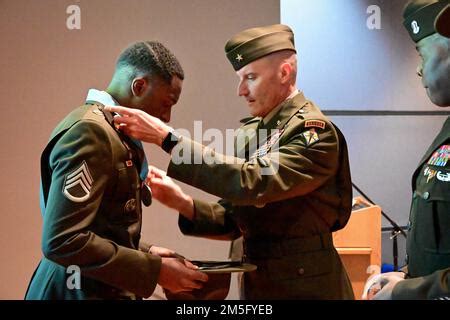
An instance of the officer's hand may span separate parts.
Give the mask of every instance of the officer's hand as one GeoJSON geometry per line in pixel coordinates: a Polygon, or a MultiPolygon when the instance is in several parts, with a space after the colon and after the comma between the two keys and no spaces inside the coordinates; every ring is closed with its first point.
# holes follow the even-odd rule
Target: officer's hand
{"type": "Polygon", "coordinates": [[[148,185],[150,183],[150,179],[155,178],[162,178],[168,175],[167,174],[164,170],[163,170],[151,165],[148,166],[148,172],[147,181],[148,185]]]}
{"type": "Polygon", "coordinates": [[[375,293],[371,299],[372,300],[391,300],[392,298],[392,292],[394,288],[397,283],[404,280],[405,274],[406,273],[400,272],[388,272],[390,273],[381,274],[378,279],[377,284],[379,284],[380,289],[375,293]]]}
{"type": "Polygon", "coordinates": [[[114,121],[118,128],[130,137],[150,143],[156,144],[161,146],[163,140],[172,129],[161,120],[148,114],[141,110],[137,109],[128,108],[120,106],[106,106],[104,110],[120,114],[114,117],[114,121]]]}
{"type": "Polygon", "coordinates": [[[153,175],[151,178],[149,173],[148,179],[146,180],[147,184],[151,187],[153,197],[165,205],[171,207],[169,208],[177,209],[177,204],[181,199],[185,197],[185,194],[181,188],[169,177],[165,175],[153,175]]]}
{"type": "Polygon", "coordinates": [[[158,282],[159,285],[173,293],[176,293],[184,291],[191,291],[194,289],[200,289],[203,283],[208,280],[207,274],[194,270],[198,268],[188,261],[174,258],[162,258],[162,262],[158,282]]]}
{"type": "Polygon", "coordinates": [[[157,255],[161,257],[175,257],[177,256],[176,252],[170,249],[165,248],[152,245],[150,248],[149,253],[154,254],[152,255],[157,255]]]}

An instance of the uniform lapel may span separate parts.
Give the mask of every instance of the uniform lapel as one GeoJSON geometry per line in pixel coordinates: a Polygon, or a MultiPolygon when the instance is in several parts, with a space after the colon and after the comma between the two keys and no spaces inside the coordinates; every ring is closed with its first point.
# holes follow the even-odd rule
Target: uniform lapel
{"type": "Polygon", "coordinates": [[[415,189],[415,183],[417,175],[419,174],[425,162],[429,161],[428,160],[436,149],[441,145],[448,139],[450,138],[450,118],[449,116],[444,124],[442,129],[429,148],[419,163],[419,164],[412,178],[412,186],[414,191],[415,189]]]}
{"type": "Polygon", "coordinates": [[[267,135],[263,136],[264,140],[260,141],[259,140],[258,151],[253,155],[258,156],[263,155],[268,153],[274,143],[278,141],[284,131],[285,127],[291,118],[306,104],[306,100],[303,94],[299,93],[294,97],[283,102],[278,113],[276,114],[264,125],[260,128],[267,130],[266,134],[267,135]]]}
{"type": "Polygon", "coordinates": [[[296,96],[283,102],[281,105],[280,111],[270,119],[266,125],[263,127],[268,130],[275,129],[282,129],[295,114],[306,104],[306,100],[303,93],[299,92],[296,96]]]}
{"type": "MultiPolygon", "coordinates": [[[[254,152],[256,150],[249,150],[250,146],[255,146],[257,143],[258,135],[257,130],[258,132],[258,124],[261,122],[254,119],[252,123],[248,123],[244,125],[246,130],[256,130],[256,135],[244,143],[242,145],[239,140],[235,140],[236,156],[239,157],[244,158],[248,161],[250,154],[250,152],[254,152]],[[237,141],[239,141],[239,146],[237,142],[237,141]]],[[[238,135],[244,132],[240,131],[244,129],[239,129],[238,135]]]]}

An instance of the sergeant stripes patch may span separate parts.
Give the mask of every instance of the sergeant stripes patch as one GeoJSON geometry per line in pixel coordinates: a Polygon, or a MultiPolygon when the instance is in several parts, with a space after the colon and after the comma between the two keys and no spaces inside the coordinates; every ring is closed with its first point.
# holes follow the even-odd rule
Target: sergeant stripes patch
{"type": "Polygon", "coordinates": [[[70,200],[74,202],[84,202],[89,198],[91,189],[92,189],[93,179],[87,164],[84,160],[80,166],[72,172],[67,174],[63,187],[63,194],[70,200]]]}

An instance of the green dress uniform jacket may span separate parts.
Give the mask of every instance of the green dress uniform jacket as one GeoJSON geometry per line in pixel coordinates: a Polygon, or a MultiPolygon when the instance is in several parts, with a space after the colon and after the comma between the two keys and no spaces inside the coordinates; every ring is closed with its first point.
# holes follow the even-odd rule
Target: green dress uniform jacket
{"type": "Polygon", "coordinates": [[[48,144],[41,157],[41,208],[43,219],[42,249],[44,256],[35,272],[27,290],[26,299],[130,299],[150,296],[156,285],[161,263],[160,258],[139,250],[142,217],[140,167],[144,155],[142,149],[138,147],[130,140],[116,131],[96,102],[77,108],[64,119],[54,130],[48,144]],[[68,266],[77,266],[81,272],[79,287],[77,288],[74,271],[68,266]]]}
{"type": "Polygon", "coordinates": [[[420,162],[412,178],[412,184],[413,196],[409,224],[409,233],[407,241],[408,267],[407,281],[399,282],[393,289],[393,299],[436,299],[450,296],[450,158],[450,116],[446,121],[442,129],[420,162]]]}
{"type": "MultiPolygon", "coordinates": [[[[172,158],[167,175],[222,198],[217,204],[194,200],[195,216],[192,222],[180,216],[179,225],[184,234],[217,239],[234,239],[243,235],[244,261],[257,265],[257,271],[245,273],[241,285],[241,297],[245,299],[354,299],[350,281],[332,242],[331,232],[345,226],[351,212],[352,191],[347,150],[344,137],[316,106],[300,93],[281,104],[279,112],[261,128],[273,130],[256,151],[250,150],[251,143],[234,151],[243,158],[220,156],[210,149],[183,137],[172,153],[172,158]],[[194,161],[202,156],[217,157],[225,163],[213,163],[209,160],[199,164],[194,161]],[[185,159],[191,160],[191,164],[177,160],[177,151],[185,159]]],[[[250,120],[239,129],[244,132],[257,128],[258,120],[250,120]]]]}

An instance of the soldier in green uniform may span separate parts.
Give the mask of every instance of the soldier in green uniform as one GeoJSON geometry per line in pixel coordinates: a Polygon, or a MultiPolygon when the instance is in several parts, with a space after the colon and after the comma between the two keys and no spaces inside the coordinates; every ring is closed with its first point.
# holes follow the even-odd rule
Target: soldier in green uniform
{"type": "Polygon", "coordinates": [[[141,241],[142,208],[141,201],[148,206],[151,201],[150,191],[143,182],[147,178],[148,166],[141,143],[124,135],[114,127],[112,113],[102,110],[105,104],[111,105],[120,104],[144,110],[166,121],[170,119],[171,107],[178,101],[184,76],[183,71],[176,58],[160,42],[139,42],[128,47],[119,57],[113,78],[106,92],[92,89],[88,93],[86,104],[74,110],[55,128],[41,157],[41,207],[43,218],[42,250],[44,255],[30,282],[25,299],[133,299],[151,296],[157,283],[164,287],[177,292],[201,287],[201,282],[207,279],[206,275],[197,271],[191,263],[173,257],[174,251],[149,245],[141,241]]]}
{"type": "MultiPolygon", "coordinates": [[[[380,285],[382,289],[372,298],[377,299],[450,299],[450,158],[450,116],[446,121],[442,129],[424,155],[412,177],[412,189],[413,193],[409,224],[409,234],[407,240],[407,272],[394,272],[381,275],[375,284],[380,285]]],[[[442,107],[450,106],[450,38],[450,0],[416,0],[408,3],[404,10],[404,25],[415,43],[422,60],[418,73],[430,99],[435,104],[442,107]]]]}
{"type": "Polygon", "coordinates": [[[163,172],[156,169],[151,170],[155,198],[180,212],[179,225],[183,233],[214,239],[234,239],[243,235],[244,261],[257,265],[257,271],[245,273],[241,285],[241,297],[245,299],[354,299],[352,287],[332,240],[332,232],[345,226],[351,212],[352,193],[348,157],[345,139],[336,126],[329,121],[314,103],[306,99],[296,86],[297,62],[293,31],[286,25],[273,25],[245,30],[232,37],[225,46],[226,55],[240,79],[237,93],[246,99],[253,118],[246,121],[238,131],[235,146],[236,157],[224,156],[205,146],[179,135],[159,120],[140,111],[118,107],[106,108],[124,115],[115,119],[124,132],[136,138],[162,146],[172,157],[168,170],[169,176],[222,198],[217,204],[190,198],[163,172]],[[257,130],[266,134],[252,134],[257,130]]]}

